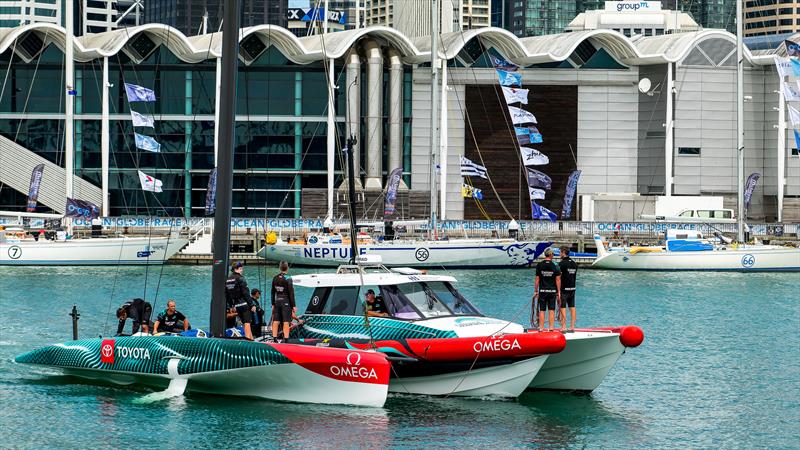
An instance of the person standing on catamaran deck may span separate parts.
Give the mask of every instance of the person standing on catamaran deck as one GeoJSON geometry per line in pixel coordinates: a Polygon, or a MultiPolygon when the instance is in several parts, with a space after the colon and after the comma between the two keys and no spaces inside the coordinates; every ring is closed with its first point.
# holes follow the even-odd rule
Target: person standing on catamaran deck
{"type": "Polygon", "coordinates": [[[250,292],[243,274],[243,262],[239,261],[232,264],[231,269],[231,274],[227,279],[225,285],[226,299],[227,303],[235,309],[243,325],[246,339],[253,340],[253,336],[251,328],[253,303],[250,297],[250,292]]]}
{"type": "Polygon", "coordinates": [[[575,309],[576,275],[577,277],[578,265],[569,257],[570,249],[563,245],[560,249],[561,262],[559,264],[559,268],[561,272],[561,284],[560,284],[561,298],[560,311],[563,330],[566,319],[566,308],[569,307],[570,317],[570,331],[574,331],[576,322],[575,309]]]}
{"type": "MultiPolygon", "coordinates": [[[[539,331],[544,331],[545,311],[549,311],[549,325],[548,330],[552,330],[554,325],[556,306],[556,299],[560,304],[561,296],[561,275],[559,266],[553,260],[553,249],[547,248],[544,253],[545,259],[537,264],[534,285],[534,301],[538,296],[539,304],[539,331]]],[[[566,325],[562,323],[562,328],[566,325]]]]}
{"type": "Polygon", "coordinates": [[[282,260],[279,264],[280,273],[273,278],[271,293],[271,302],[273,311],[272,316],[272,335],[274,339],[278,340],[278,330],[280,325],[283,325],[282,339],[286,339],[289,337],[291,320],[296,316],[296,308],[293,284],[291,279],[287,278],[288,268],[288,263],[282,260]]]}

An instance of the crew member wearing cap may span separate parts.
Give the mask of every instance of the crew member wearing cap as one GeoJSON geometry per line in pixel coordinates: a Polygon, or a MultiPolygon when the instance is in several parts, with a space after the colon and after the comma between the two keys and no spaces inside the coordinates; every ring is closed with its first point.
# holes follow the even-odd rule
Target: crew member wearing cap
{"type": "Polygon", "coordinates": [[[368,289],[365,295],[366,305],[366,314],[371,317],[389,317],[387,309],[382,296],[376,296],[373,289],[368,289]]]}
{"type": "MultiPolygon", "coordinates": [[[[553,260],[553,250],[549,248],[544,251],[545,259],[537,264],[534,286],[535,292],[534,299],[539,298],[539,331],[544,331],[545,311],[549,311],[549,330],[553,329],[557,304],[556,299],[561,304],[561,274],[559,266],[553,260]]],[[[566,326],[562,319],[562,329],[566,326]]]]}
{"type": "Polygon", "coordinates": [[[278,329],[282,323],[282,339],[288,339],[290,331],[290,326],[293,318],[296,318],[296,308],[293,284],[290,278],[287,277],[288,271],[288,263],[282,260],[279,264],[280,273],[273,278],[271,292],[272,316],[272,335],[275,340],[280,342],[278,335],[278,329]]]}
{"type": "Polygon", "coordinates": [[[231,269],[231,274],[226,281],[226,300],[228,304],[235,309],[243,325],[246,339],[254,340],[251,328],[252,318],[252,313],[255,310],[246,281],[243,275],[243,262],[239,261],[232,264],[231,269]]]}

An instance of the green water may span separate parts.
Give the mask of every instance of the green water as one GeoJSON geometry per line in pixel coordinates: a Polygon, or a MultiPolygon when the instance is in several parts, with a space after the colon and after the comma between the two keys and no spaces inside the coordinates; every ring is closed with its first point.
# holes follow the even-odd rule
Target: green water
{"type": "MultiPolygon", "coordinates": [[[[637,324],[646,332],[643,345],[624,354],[601,386],[589,396],[552,393],[527,393],[516,401],[391,396],[384,409],[372,409],[289,404],[257,400],[191,395],[148,404],[136,402],[150,390],[86,383],[39,368],[14,364],[12,357],[41,345],[70,339],[69,310],[74,302],[79,308],[81,337],[113,334],[116,324],[112,312],[123,300],[146,293],[156,310],[164,309],[166,297],[174,298],[195,326],[207,324],[210,268],[169,266],[162,268],[150,268],[145,284],[145,268],[2,268],[0,290],[0,448],[96,448],[169,446],[175,448],[315,447],[336,448],[380,447],[523,448],[539,447],[598,448],[755,448],[799,448],[800,436],[800,274],[674,273],[631,273],[583,271],[578,280],[578,326],[637,324]]],[[[527,324],[532,273],[526,270],[452,271],[462,292],[487,314],[527,324]]],[[[251,287],[266,285],[264,274],[248,267],[246,274],[251,287]]],[[[309,292],[300,290],[299,298],[306,299],[309,292]]]]}

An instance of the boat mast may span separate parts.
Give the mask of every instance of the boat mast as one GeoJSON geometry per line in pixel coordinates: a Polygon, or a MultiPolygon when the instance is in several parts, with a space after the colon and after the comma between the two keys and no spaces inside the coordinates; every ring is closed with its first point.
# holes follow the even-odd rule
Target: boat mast
{"type": "Polygon", "coordinates": [[[744,99],[743,76],[743,31],[742,0],[736,0],[737,51],[737,89],[736,93],[737,103],[737,173],[737,210],[738,214],[737,227],[737,238],[739,242],[744,242],[744,163],[744,99]]]}
{"type": "Polygon", "coordinates": [[[354,160],[353,156],[355,151],[355,146],[357,143],[355,136],[351,135],[344,150],[347,161],[348,198],[348,206],[350,225],[350,236],[351,246],[350,264],[355,264],[358,253],[357,244],[357,240],[358,232],[356,222],[356,202],[355,204],[356,195],[354,170],[354,160]]]}
{"type": "Polygon", "coordinates": [[[438,41],[439,27],[438,0],[431,0],[431,69],[432,73],[431,86],[431,109],[430,164],[430,223],[429,238],[433,239],[436,235],[437,219],[437,197],[436,166],[438,158],[439,142],[438,138],[439,134],[438,103],[438,77],[438,41]]]}
{"type": "MultiPolygon", "coordinates": [[[[75,95],[74,68],[74,47],[73,43],[74,33],[74,6],[73,2],[65,2],[65,27],[66,31],[65,46],[65,82],[66,86],[65,109],[65,139],[64,143],[65,161],[65,198],[74,198],[73,190],[74,156],[74,99],[75,95]]],[[[72,220],[68,218],[66,219],[68,231],[71,235],[72,224],[72,220]]]]}
{"type": "Polygon", "coordinates": [[[224,334],[226,309],[225,286],[229,264],[229,249],[233,175],[233,147],[234,143],[237,69],[239,45],[239,20],[240,0],[228,0],[224,5],[221,68],[221,86],[219,92],[219,132],[216,138],[218,143],[217,174],[217,192],[213,236],[212,296],[210,313],[211,336],[220,337],[224,334]]]}

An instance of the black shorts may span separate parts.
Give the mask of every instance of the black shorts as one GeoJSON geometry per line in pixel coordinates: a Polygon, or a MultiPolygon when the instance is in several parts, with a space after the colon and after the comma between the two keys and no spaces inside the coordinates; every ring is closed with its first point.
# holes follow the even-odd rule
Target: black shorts
{"type": "Polygon", "coordinates": [[[276,322],[287,323],[291,323],[292,319],[292,308],[290,302],[287,300],[277,300],[274,306],[274,310],[273,321],[276,322]]]}
{"type": "Polygon", "coordinates": [[[251,310],[251,306],[246,303],[240,303],[235,305],[237,314],[242,324],[249,324],[253,323],[252,315],[251,310]]]}
{"type": "Polygon", "coordinates": [[[551,292],[540,292],[538,300],[539,304],[539,311],[545,311],[549,310],[554,311],[556,308],[556,298],[557,296],[555,292],[549,293],[551,292]]]}
{"type": "Polygon", "coordinates": [[[562,291],[561,296],[561,308],[571,307],[571,308],[575,307],[575,290],[570,290],[568,291],[562,291]]]}

